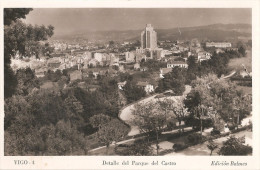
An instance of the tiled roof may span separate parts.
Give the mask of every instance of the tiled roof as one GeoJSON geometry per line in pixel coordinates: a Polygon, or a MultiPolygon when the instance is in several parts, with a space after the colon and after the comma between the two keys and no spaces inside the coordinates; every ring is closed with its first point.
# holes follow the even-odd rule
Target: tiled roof
{"type": "Polygon", "coordinates": [[[163,74],[166,74],[172,71],[172,68],[163,68],[161,69],[163,74]]]}

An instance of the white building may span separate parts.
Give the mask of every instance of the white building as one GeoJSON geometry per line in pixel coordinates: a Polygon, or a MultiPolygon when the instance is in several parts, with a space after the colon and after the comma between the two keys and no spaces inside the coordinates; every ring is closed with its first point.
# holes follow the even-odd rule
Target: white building
{"type": "Polygon", "coordinates": [[[228,48],[232,46],[230,42],[206,42],[206,47],[210,47],[223,48],[228,48]]]}
{"type": "Polygon", "coordinates": [[[141,32],[141,48],[144,49],[153,49],[157,48],[157,33],[154,31],[152,26],[150,25],[152,24],[146,24],[146,26],[145,30],[141,32]]]}
{"type": "Polygon", "coordinates": [[[103,54],[101,53],[95,53],[94,56],[94,60],[95,58],[98,62],[102,62],[103,56],[103,54]]]}
{"type": "Polygon", "coordinates": [[[173,68],[177,66],[177,67],[188,68],[188,64],[186,62],[180,61],[171,61],[167,63],[167,68],[173,68]]]}
{"type": "Polygon", "coordinates": [[[125,56],[126,62],[135,62],[135,54],[132,52],[125,52],[125,56]]]}
{"type": "Polygon", "coordinates": [[[209,60],[211,57],[212,56],[211,53],[203,51],[202,51],[198,53],[198,61],[200,62],[205,60],[209,60]]]}
{"type": "Polygon", "coordinates": [[[144,89],[146,93],[150,93],[154,91],[154,86],[151,84],[147,82],[138,82],[137,85],[138,86],[144,89]]]}
{"type": "Polygon", "coordinates": [[[164,78],[164,75],[172,71],[172,68],[161,68],[160,71],[159,77],[162,78],[164,78]]]}

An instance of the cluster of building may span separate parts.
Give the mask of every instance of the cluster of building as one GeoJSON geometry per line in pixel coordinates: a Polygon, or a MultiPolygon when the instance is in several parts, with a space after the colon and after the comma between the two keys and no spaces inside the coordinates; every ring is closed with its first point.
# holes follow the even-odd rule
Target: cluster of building
{"type": "MultiPolygon", "coordinates": [[[[118,72],[125,72],[125,68],[127,64],[133,64],[134,70],[147,71],[146,67],[140,67],[140,63],[152,59],[166,62],[168,67],[160,69],[159,77],[161,78],[172,70],[172,68],[177,67],[188,68],[187,60],[189,56],[195,56],[197,63],[211,58],[212,54],[203,50],[198,40],[194,39],[187,43],[180,41],[173,42],[169,41],[163,41],[157,42],[157,34],[151,24],[147,24],[145,28],[141,33],[141,43],[140,48],[136,48],[135,50],[118,53],[120,52],[111,53],[108,49],[113,47],[107,47],[107,49],[103,49],[90,43],[86,43],[89,45],[83,45],[75,43],[71,44],[64,43],[56,41],[51,44],[58,53],[52,54],[50,58],[42,57],[38,58],[22,59],[18,57],[13,59],[11,65],[14,70],[25,67],[29,67],[34,70],[37,77],[44,77],[46,72],[50,70],[54,71],[75,68],[69,73],[70,77],[70,81],[81,80],[85,77],[89,77],[90,75],[94,78],[98,78],[99,75],[104,76],[108,75],[111,76],[116,76],[118,72]],[[163,47],[167,47],[167,49],[161,48],[163,47]],[[187,55],[180,55],[185,53],[187,55]],[[179,58],[178,61],[174,59],[179,58]],[[118,69],[113,69],[115,67],[118,69]],[[160,47],[158,47],[158,43],[160,47]]],[[[231,48],[231,43],[227,42],[207,42],[205,47],[216,47],[216,53],[223,52],[222,48],[231,48]]],[[[138,82],[137,85],[143,88],[148,93],[154,92],[154,85],[146,81],[144,82],[138,82]]],[[[125,84],[125,82],[120,82],[118,85],[120,90],[125,84]]],[[[126,46],[131,45],[131,42],[125,42],[121,45],[126,46]]]]}

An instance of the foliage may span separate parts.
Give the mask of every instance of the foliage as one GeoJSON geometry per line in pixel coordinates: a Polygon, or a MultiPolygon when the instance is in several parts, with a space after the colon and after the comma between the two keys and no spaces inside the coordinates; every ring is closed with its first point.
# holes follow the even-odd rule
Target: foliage
{"type": "Polygon", "coordinates": [[[32,94],[26,97],[20,96],[16,96],[6,99],[5,106],[5,112],[6,116],[5,123],[5,142],[6,146],[5,151],[5,155],[57,155],[86,154],[87,150],[87,142],[84,138],[84,135],[77,130],[78,124],[72,123],[72,117],[64,104],[63,106],[61,100],[59,97],[47,92],[40,91],[36,94],[32,94]]]}
{"type": "Polygon", "coordinates": [[[191,145],[195,145],[200,143],[203,142],[204,138],[204,136],[198,133],[194,133],[192,134],[191,134],[186,137],[187,143],[191,145]]]}
{"type": "Polygon", "coordinates": [[[214,128],[211,132],[212,137],[213,136],[216,135],[220,135],[220,130],[214,128]]]}
{"type": "Polygon", "coordinates": [[[162,92],[166,90],[171,90],[173,91],[175,95],[180,96],[178,95],[182,95],[185,90],[186,74],[187,70],[185,68],[175,67],[174,67],[171,72],[163,76],[165,77],[159,81],[158,88],[157,87],[156,92],[162,92]]]}
{"type": "Polygon", "coordinates": [[[161,68],[167,67],[166,66],[166,62],[160,61],[153,59],[149,59],[151,60],[147,60],[146,62],[141,63],[141,67],[146,67],[151,71],[159,71],[160,69],[161,68]]]}
{"type": "Polygon", "coordinates": [[[108,116],[103,114],[99,114],[92,116],[89,120],[91,125],[95,128],[96,127],[100,128],[99,129],[103,126],[112,119],[108,116]]]}
{"type": "Polygon", "coordinates": [[[26,16],[31,10],[32,12],[32,8],[5,8],[4,11],[4,25],[10,25],[10,24],[18,19],[23,18],[25,18],[25,14],[26,16]]]}
{"type": "Polygon", "coordinates": [[[33,71],[29,68],[24,68],[26,69],[21,69],[17,70],[16,75],[17,83],[16,94],[23,95],[28,95],[34,87],[35,88],[39,88],[39,82],[33,71]]]}
{"type": "Polygon", "coordinates": [[[143,139],[141,139],[137,140],[139,139],[135,140],[134,144],[123,146],[125,147],[120,146],[122,147],[118,146],[115,151],[115,152],[120,155],[131,156],[147,156],[152,155],[152,148],[148,142],[143,139]]]}
{"type": "Polygon", "coordinates": [[[237,47],[238,45],[238,51],[244,58],[246,55],[246,45],[241,42],[238,42],[237,47]]]}
{"type": "Polygon", "coordinates": [[[186,100],[184,101],[185,105],[188,109],[191,114],[191,118],[192,117],[201,112],[196,112],[196,108],[203,105],[206,109],[206,115],[213,120],[214,123],[220,125],[224,122],[219,122],[215,120],[222,120],[226,122],[230,120],[231,117],[234,120],[239,112],[240,120],[250,113],[251,109],[251,100],[248,95],[244,95],[241,91],[237,90],[236,85],[228,80],[223,79],[219,79],[214,75],[209,75],[203,78],[198,78],[192,82],[193,89],[187,96],[186,100]],[[239,104],[234,104],[235,101],[239,102],[239,104]],[[237,105],[239,107],[233,107],[237,105]]]}
{"type": "Polygon", "coordinates": [[[60,80],[62,75],[63,75],[61,71],[62,70],[56,70],[55,72],[51,70],[48,70],[45,75],[45,76],[47,79],[48,80],[53,81],[51,82],[56,82],[60,80]]]}
{"type": "Polygon", "coordinates": [[[172,148],[173,148],[175,152],[182,150],[188,147],[190,145],[188,145],[184,143],[178,143],[174,144],[172,148]]]}
{"type": "Polygon", "coordinates": [[[118,141],[123,139],[125,135],[127,135],[128,130],[127,126],[122,123],[117,119],[112,119],[112,120],[105,124],[101,126],[101,127],[96,134],[97,138],[99,142],[105,144],[107,148],[107,153],[109,147],[112,143],[113,142],[118,142],[118,141]]]}
{"type": "Polygon", "coordinates": [[[209,140],[207,146],[207,147],[211,152],[210,151],[210,156],[211,156],[213,151],[218,148],[218,145],[213,142],[213,140],[209,140]]]}
{"type": "Polygon", "coordinates": [[[119,78],[121,82],[128,81],[132,81],[133,80],[133,76],[126,72],[127,73],[121,73],[119,74],[119,78]]]}
{"type": "Polygon", "coordinates": [[[136,126],[138,127],[141,132],[141,133],[145,133],[147,136],[148,137],[155,136],[156,138],[157,155],[158,155],[159,145],[159,137],[164,127],[167,123],[167,121],[169,118],[170,120],[172,115],[165,115],[165,114],[162,110],[159,104],[155,102],[150,102],[146,103],[137,103],[134,107],[133,114],[135,117],[135,118],[132,123],[136,126]]]}
{"type": "Polygon", "coordinates": [[[40,41],[44,41],[53,35],[54,26],[44,27],[46,26],[36,26],[28,25],[19,20],[21,18],[25,18],[25,15],[29,13],[33,9],[27,8],[28,9],[22,8],[13,9],[9,8],[4,10],[4,83],[4,89],[5,93],[4,94],[5,98],[12,96],[14,92],[17,85],[17,81],[11,68],[10,67],[11,57],[13,57],[17,54],[21,56],[27,56],[25,57],[35,56],[37,57],[41,52],[43,48],[47,54],[46,48],[47,50],[47,44],[43,45],[40,41]]]}
{"type": "Polygon", "coordinates": [[[123,88],[124,93],[126,98],[129,104],[130,103],[131,103],[140,99],[146,95],[146,92],[144,91],[145,90],[135,85],[132,81],[128,81],[124,87],[123,88]]]}
{"type": "Polygon", "coordinates": [[[220,149],[218,153],[220,154],[218,155],[247,155],[252,153],[252,147],[247,145],[244,145],[245,141],[245,137],[237,138],[234,136],[230,136],[227,140],[223,142],[223,146],[220,149]]]}
{"type": "Polygon", "coordinates": [[[168,110],[172,112],[173,113],[176,120],[178,121],[179,125],[179,130],[183,132],[184,132],[184,128],[183,126],[181,130],[181,121],[183,121],[188,114],[187,108],[185,108],[183,101],[184,101],[184,97],[178,97],[180,98],[175,98],[176,101],[174,101],[170,99],[166,99],[162,101],[159,102],[161,106],[162,109],[166,111],[168,110]]]}

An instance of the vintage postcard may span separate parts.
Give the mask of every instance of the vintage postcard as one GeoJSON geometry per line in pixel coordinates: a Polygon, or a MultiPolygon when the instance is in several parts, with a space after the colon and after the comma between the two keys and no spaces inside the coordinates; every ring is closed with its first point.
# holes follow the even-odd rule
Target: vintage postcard
{"type": "Polygon", "coordinates": [[[259,12],[260,2],[256,0],[248,1],[181,1],[129,0],[86,1],[58,0],[50,1],[10,0],[2,0],[1,5],[1,59],[1,93],[0,169],[208,169],[245,169],[255,170],[260,169],[259,156],[259,108],[259,71],[260,63],[259,52],[260,22],[259,12]]]}

